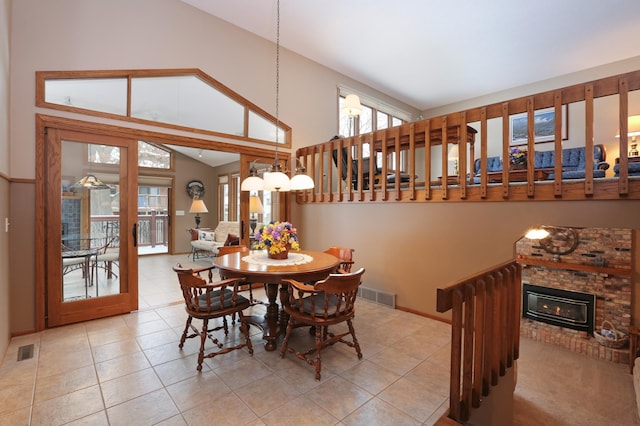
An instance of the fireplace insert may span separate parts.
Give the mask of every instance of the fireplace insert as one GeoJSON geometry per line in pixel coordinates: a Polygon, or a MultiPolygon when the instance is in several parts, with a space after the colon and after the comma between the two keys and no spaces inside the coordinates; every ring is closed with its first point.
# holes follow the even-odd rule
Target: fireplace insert
{"type": "Polygon", "coordinates": [[[587,332],[591,335],[594,330],[595,294],[591,294],[539,286],[523,283],[523,317],[558,326],[587,332]]]}

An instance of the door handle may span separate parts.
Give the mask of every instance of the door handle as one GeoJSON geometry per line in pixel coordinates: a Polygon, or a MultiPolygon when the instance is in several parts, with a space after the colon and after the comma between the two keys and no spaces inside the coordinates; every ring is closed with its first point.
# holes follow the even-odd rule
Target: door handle
{"type": "Polygon", "coordinates": [[[137,247],[137,223],[133,225],[132,230],[133,243],[134,247],[137,247]]]}

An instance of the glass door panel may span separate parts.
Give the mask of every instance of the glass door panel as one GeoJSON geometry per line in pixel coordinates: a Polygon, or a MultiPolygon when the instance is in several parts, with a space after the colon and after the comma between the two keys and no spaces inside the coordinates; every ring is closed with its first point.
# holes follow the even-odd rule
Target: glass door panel
{"type": "Polygon", "coordinates": [[[47,245],[51,246],[47,251],[47,326],[59,325],[137,310],[137,260],[133,233],[136,222],[137,167],[135,141],[74,132],[51,131],[46,149],[48,154],[46,193],[47,211],[45,216],[47,245]]]}

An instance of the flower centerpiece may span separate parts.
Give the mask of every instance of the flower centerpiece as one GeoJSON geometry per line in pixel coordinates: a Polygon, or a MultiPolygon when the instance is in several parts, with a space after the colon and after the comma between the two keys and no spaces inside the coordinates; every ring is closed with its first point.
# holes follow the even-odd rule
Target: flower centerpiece
{"type": "Polygon", "coordinates": [[[258,249],[266,249],[269,257],[273,259],[287,259],[289,250],[299,250],[299,245],[297,231],[290,222],[271,222],[262,228],[260,232],[255,235],[258,249]]]}
{"type": "MultiPolygon", "coordinates": [[[[509,154],[509,162],[513,165],[517,165],[521,166],[527,164],[527,153],[526,149],[518,147],[511,147],[509,154]]],[[[514,167],[517,168],[519,167],[514,167]]]]}

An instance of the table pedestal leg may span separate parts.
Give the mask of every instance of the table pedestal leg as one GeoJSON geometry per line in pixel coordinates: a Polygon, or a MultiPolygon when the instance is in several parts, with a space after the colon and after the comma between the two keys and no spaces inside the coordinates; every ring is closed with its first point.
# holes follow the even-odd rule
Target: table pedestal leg
{"type": "Polygon", "coordinates": [[[279,315],[279,307],[277,303],[278,285],[279,284],[267,283],[265,285],[266,294],[268,299],[268,303],[263,325],[263,336],[266,341],[265,346],[265,350],[270,351],[274,351],[277,345],[276,341],[280,333],[280,327],[278,323],[279,315]]]}

